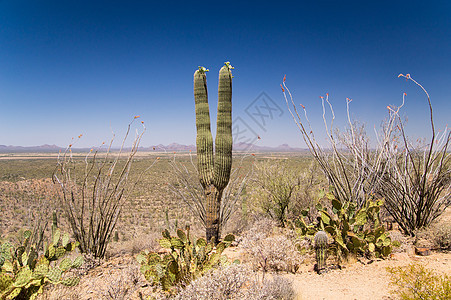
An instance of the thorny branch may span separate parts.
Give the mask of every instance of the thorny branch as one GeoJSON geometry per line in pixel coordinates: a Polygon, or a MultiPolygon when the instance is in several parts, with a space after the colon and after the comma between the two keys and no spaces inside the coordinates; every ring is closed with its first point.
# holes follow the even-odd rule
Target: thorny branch
{"type": "Polygon", "coordinates": [[[339,199],[355,202],[360,208],[368,196],[375,195],[385,199],[385,207],[395,220],[407,234],[414,235],[416,230],[432,223],[445,209],[451,205],[451,183],[450,154],[448,150],[450,139],[450,133],[447,126],[438,137],[434,125],[432,106],[429,95],[422,85],[407,75],[400,74],[399,77],[403,77],[413,82],[423,90],[427,97],[429,107],[432,136],[430,142],[422,147],[412,145],[407,136],[400,114],[400,109],[404,106],[406,94],[404,92],[402,104],[398,107],[388,106],[389,115],[381,129],[380,133],[376,132],[377,142],[375,149],[369,149],[369,141],[363,128],[351,120],[349,112],[349,105],[352,100],[347,98],[347,109],[348,129],[344,134],[334,133],[332,128],[335,115],[326,93],[326,98],[322,97],[323,119],[330,146],[329,150],[324,150],[316,141],[305,107],[301,104],[305,117],[305,122],[301,117],[291,94],[285,83],[286,76],[281,86],[288,109],[300,131],[310,151],[320,165],[339,199]],[[329,128],[325,116],[325,101],[332,112],[332,118],[329,128]],[[339,141],[345,148],[338,147],[339,141]],[[309,132],[303,122],[308,124],[309,132]]]}
{"type": "MultiPolygon", "coordinates": [[[[75,158],[72,151],[73,143],[68,146],[64,153],[58,156],[57,165],[53,175],[53,181],[60,185],[63,195],[61,199],[61,203],[76,240],[80,243],[80,250],[84,253],[90,253],[97,257],[102,258],[105,254],[106,249],[112,233],[116,225],[125,200],[128,195],[140,179],[142,173],[134,184],[129,183],[129,176],[133,160],[138,150],[139,144],[146,129],[142,121],[142,132],[137,131],[131,147],[128,153],[123,153],[126,151],[125,144],[130,132],[131,126],[138,115],[129,124],[125,135],[122,141],[119,151],[115,153],[112,150],[112,145],[115,138],[114,132],[106,151],[102,151],[103,144],[94,151],[93,148],[82,160],[75,158]]],[[[154,161],[149,168],[156,162],[154,161]]]]}

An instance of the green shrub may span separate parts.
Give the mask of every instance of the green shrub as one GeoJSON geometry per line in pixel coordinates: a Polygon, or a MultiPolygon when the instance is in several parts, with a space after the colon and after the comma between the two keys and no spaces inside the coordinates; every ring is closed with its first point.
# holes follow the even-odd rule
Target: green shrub
{"type": "Polygon", "coordinates": [[[411,264],[405,267],[389,267],[387,269],[391,276],[391,280],[390,284],[396,288],[392,293],[393,294],[398,296],[402,299],[407,300],[421,299],[426,300],[430,299],[437,300],[442,300],[451,299],[451,283],[450,278],[446,275],[439,276],[432,271],[427,269],[422,265],[411,264]]]}
{"type": "Polygon", "coordinates": [[[298,170],[293,169],[287,162],[278,162],[274,163],[269,161],[264,161],[256,164],[257,173],[255,181],[257,183],[255,187],[257,206],[267,215],[278,222],[280,226],[285,227],[287,224],[287,215],[293,204],[293,201],[299,189],[301,183],[298,170]]]}

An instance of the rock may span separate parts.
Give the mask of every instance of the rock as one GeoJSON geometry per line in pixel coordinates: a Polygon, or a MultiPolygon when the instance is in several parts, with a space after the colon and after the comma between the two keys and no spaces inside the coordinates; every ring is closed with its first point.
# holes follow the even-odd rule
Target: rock
{"type": "Polygon", "coordinates": [[[431,250],[430,248],[416,247],[415,248],[415,254],[421,256],[429,256],[431,254],[431,250]]]}

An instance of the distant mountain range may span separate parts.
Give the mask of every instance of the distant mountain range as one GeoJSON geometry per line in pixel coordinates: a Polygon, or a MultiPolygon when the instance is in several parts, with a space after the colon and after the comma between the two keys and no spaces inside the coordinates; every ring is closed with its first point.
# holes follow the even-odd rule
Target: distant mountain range
{"type": "MultiPolygon", "coordinates": [[[[21,146],[12,146],[0,145],[0,153],[56,153],[65,150],[65,148],[62,148],[56,145],[52,145],[44,144],[46,145],[25,147],[21,146]]],[[[291,147],[287,144],[283,144],[276,147],[260,146],[243,143],[233,145],[233,151],[242,151],[265,152],[305,152],[307,149],[299,148],[295,148],[291,147]]],[[[184,145],[176,143],[172,143],[168,145],[163,145],[161,144],[153,146],[147,147],[140,147],[139,151],[195,151],[196,149],[195,145],[184,145]]],[[[89,151],[90,148],[73,148],[73,151],[89,151]]]]}
{"type": "MultiPolygon", "coordinates": [[[[233,144],[233,151],[245,151],[249,150],[257,152],[294,152],[305,151],[306,149],[290,147],[288,144],[283,144],[276,147],[260,146],[244,143],[233,144]]],[[[193,151],[197,150],[195,145],[182,145],[177,143],[173,143],[165,146],[161,144],[154,146],[150,147],[140,148],[140,150],[149,151],[153,150],[158,151],[189,151],[189,150],[193,151]]]]}
{"type": "Polygon", "coordinates": [[[40,153],[41,152],[49,153],[50,152],[57,152],[63,148],[61,148],[55,145],[51,145],[45,144],[46,145],[36,146],[27,147],[19,146],[12,146],[0,145],[0,153],[19,153],[36,152],[40,153]]]}

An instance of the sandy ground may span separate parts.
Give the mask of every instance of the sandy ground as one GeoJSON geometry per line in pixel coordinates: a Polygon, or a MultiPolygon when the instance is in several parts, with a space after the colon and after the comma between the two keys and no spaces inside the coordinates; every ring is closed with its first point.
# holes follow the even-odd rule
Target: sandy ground
{"type": "MultiPolygon", "coordinates": [[[[283,276],[293,281],[293,286],[296,293],[296,300],[317,300],[328,299],[338,300],[342,299],[359,300],[397,299],[389,293],[393,288],[389,286],[390,278],[386,268],[392,266],[405,266],[411,263],[420,263],[438,273],[451,275],[451,253],[434,253],[429,256],[418,256],[405,253],[397,253],[391,259],[376,261],[366,265],[359,262],[349,264],[341,270],[336,269],[320,275],[316,274],[310,265],[303,265],[297,274],[283,274],[283,276]]],[[[138,270],[133,256],[126,256],[113,259],[94,269],[90,270],[88,275],[81,279],[80,285],[71,289],[57,288],[38,299],[82,299],[86,300],[101,299],[140,299],[139,294],[150,295],[152,288],[146,284],[145,280],[138,270]],[[137,290],[130,286],[131,281],[142,287],[137,290]]]]}
{"type": "Polygon", "coordinates": [[[390,278],[386,268],[396,266],[403,266],[413,263],[421,263],[427,267],[443,274],[451,275],[451,253],[434,253],[429,256],[424,256],[409,255],[406,253],[400,253],[395,255],[391,259],[376,261],[370,264],[365,265],[358,262],[350,264],[345,268],[341,270],[332,270],[322,275],[318,275],[311,270],[301,270],[302,273],[286,275],[288,278],[292,279],[298,300],[347,299],[397,299],[389,293],[394,288],[389,286],[390,278]]]}
{"type": "MultiPolygon", "coordinates": [[[[390,277],[386,267],[406,266],[412,263],[421,264],[439,274],[446,274],[451,277],[451,252],[433,252],[428,256],[421,256],[415,255],[413,245],[404,248],[406,252],[393,253],[389,259],[363,263],[358,261],[351,262],[345,265],[341,270],[335,269],[320,275],[313,271],[313,261],[302,264],[300,268],[296,274],[280,274],[292,280],[297,300],[352,300],[356,299],[361,300],[396,299],[390,292],[395,288],[389,285],[390,277]]],[[[59,299],[76,300],[113,299],[141,299],[139,294],[150,295],[153,289],[149,286],[141,273],[134,257],[129,254],[108,260],[97,267],[89,270],[87,274],[81,278],[80,285],[69,289],[61,287],[53,288],[42,296],[39,300],[59,299]]],[[[232,260],[237,258],[244,262],[246,257],[243,248],[229,247],[224,252],[232,260]]],[[[451,220],[451,208],[441,218],[442,224],[448,224],[451,220]]]]}

